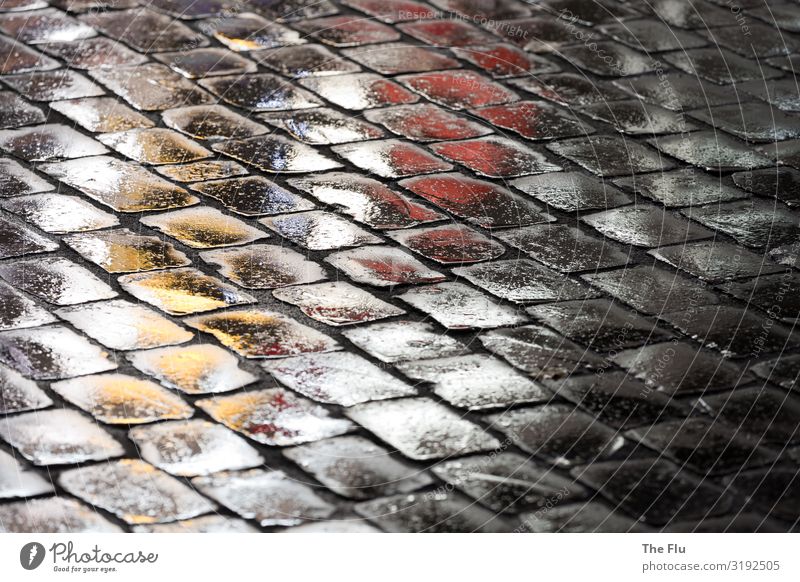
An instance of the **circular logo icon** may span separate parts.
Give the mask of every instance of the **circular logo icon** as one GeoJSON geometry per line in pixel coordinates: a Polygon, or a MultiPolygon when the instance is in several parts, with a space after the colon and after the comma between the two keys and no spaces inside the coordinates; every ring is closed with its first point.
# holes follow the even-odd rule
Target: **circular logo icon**
{"type": "Polygon", "coordinates": [[[27,570],[33,570],[40,566],[44,559],[46,552],[44,546],[37,542],[30,542],[23,546],[20,552],[20,562],[23,568],[27,570]]]}

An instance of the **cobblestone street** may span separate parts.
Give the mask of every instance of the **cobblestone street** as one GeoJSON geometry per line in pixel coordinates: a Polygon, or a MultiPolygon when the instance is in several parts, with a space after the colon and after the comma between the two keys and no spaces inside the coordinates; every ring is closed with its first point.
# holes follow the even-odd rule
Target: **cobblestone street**
{"type": "Polygon", "coordinates": [[[734,0],[0,0],[0,532],[722,532],[800,531],[800,174],[800,90],[792,68],[800,63],[800,1],[734,0]]]}

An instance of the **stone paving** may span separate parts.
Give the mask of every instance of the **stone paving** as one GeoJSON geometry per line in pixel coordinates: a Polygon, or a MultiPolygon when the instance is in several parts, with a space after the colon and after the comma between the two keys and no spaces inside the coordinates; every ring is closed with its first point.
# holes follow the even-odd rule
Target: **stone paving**
{"type": "Polygon", "coordinates": [[[794,329],[800,317],[800,94],[793,72],[800,46],[800,4],[751,0],[428,0],[1,0],[0,22],[0,532],[94,532],[792,531],[800,518],[800,333],[794,329]]]}

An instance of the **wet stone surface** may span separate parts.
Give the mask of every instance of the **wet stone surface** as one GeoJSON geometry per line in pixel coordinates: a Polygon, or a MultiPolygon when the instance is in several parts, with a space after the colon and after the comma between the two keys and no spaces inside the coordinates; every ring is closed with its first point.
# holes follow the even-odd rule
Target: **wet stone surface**
{"type": "Polygon", "coordinates": [[[0,442],[0,532],[231,532],[788,531],[796,529],[800,432],[798,261],[800,226],[800,103],[795,76],[800,22],[791,3],[655,0],[648,6],[616,0],[428,0],[257,0],[239,8],[223,0],[6,0],[0,8],[0,442]]]}

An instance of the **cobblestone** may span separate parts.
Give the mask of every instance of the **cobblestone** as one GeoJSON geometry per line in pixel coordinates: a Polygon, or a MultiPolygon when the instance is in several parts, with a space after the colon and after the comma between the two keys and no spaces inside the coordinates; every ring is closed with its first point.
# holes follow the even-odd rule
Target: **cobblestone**
{"type": "Polygon", "coordinates": [[[490,531],[796,531],[800,432],[797,242],[800,238],[800,105],[795,76],[800,26],[794,5],[714,0],[596,0],[381,0],[202,2],[155,0],[36,0],[3,4],[0,14],[0,532],[490,531]]]}

